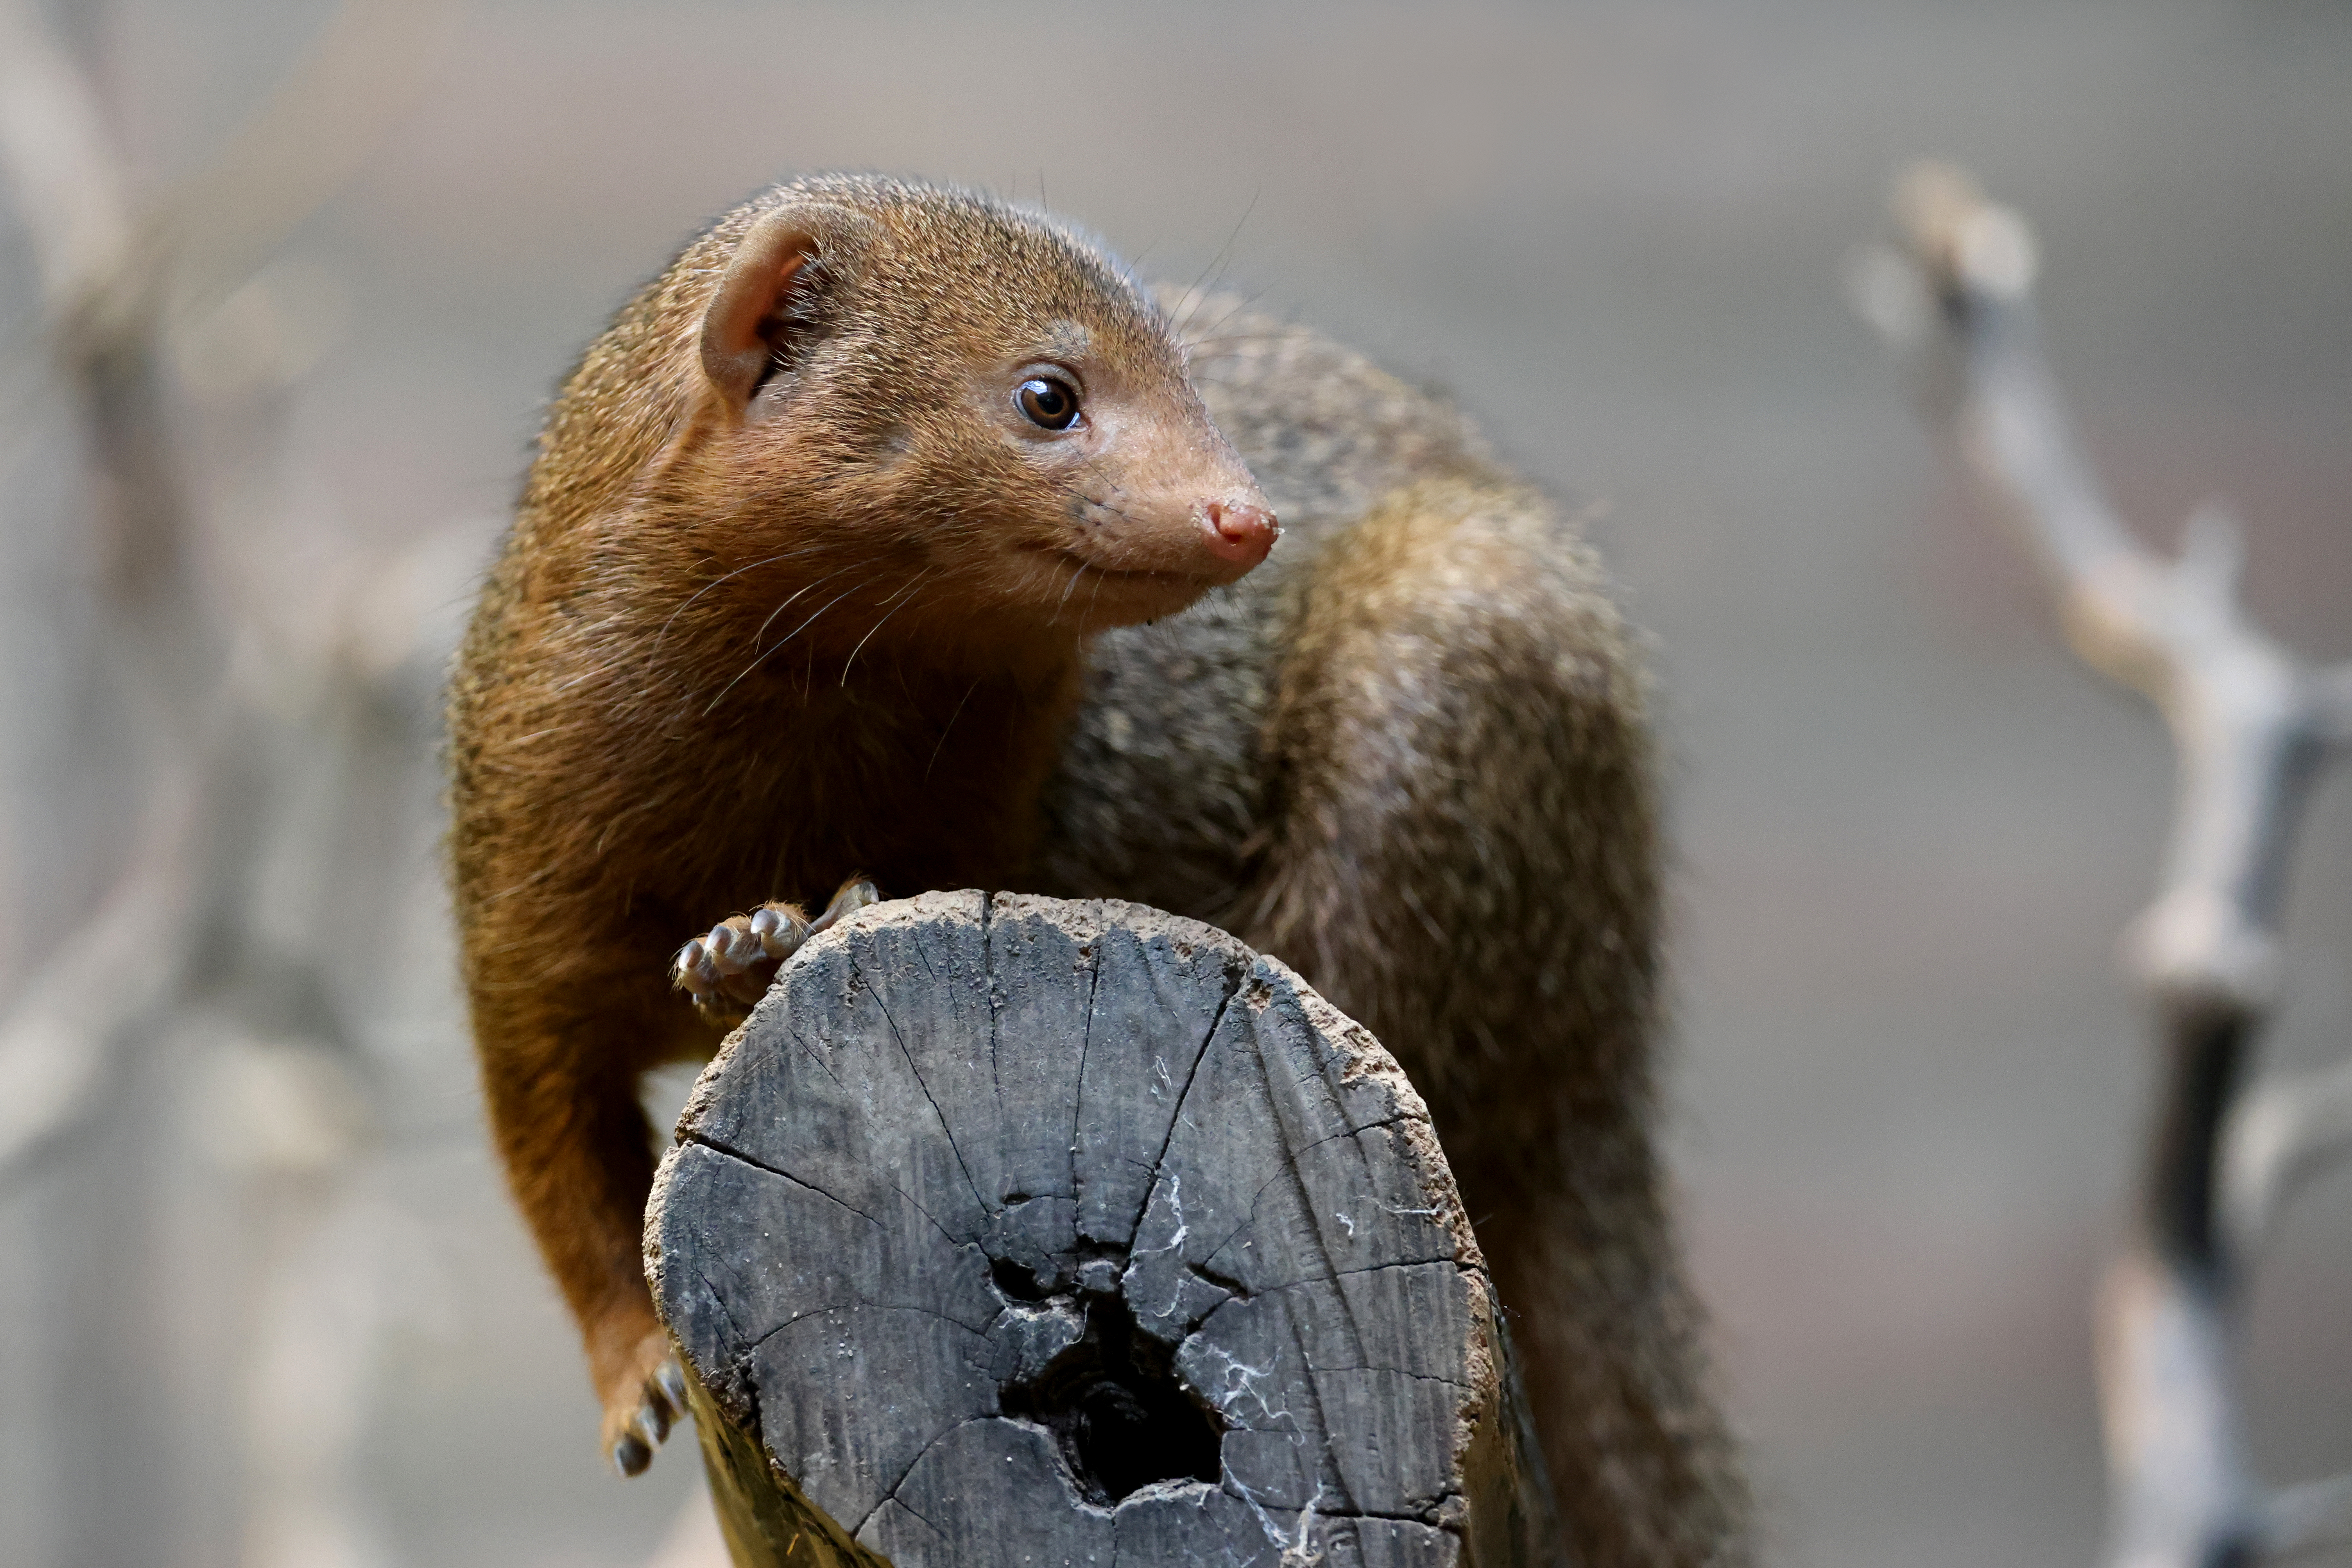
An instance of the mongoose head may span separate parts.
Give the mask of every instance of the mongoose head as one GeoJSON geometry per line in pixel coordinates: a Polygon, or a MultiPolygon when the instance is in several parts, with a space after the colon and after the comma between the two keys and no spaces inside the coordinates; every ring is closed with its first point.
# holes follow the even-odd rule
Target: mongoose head
{"type": "Polygon", "coordinates": [[[728,536],[720,561],[790,553],[793,581],[834,572],[858,611],[835,617],[845,629],[897,620],[898,635],[979,626],[1069,635],[1167,616],[1262,562],[1280,531],[1265,499],[1197,396],[1170,321],[1126,270],[1090,243],[1047,219],[960,191],[836,176],[789,185],[721,226],[712,238],[727,251],[698,321],[699,406],[689,425],[691,483],[728,536]]]}

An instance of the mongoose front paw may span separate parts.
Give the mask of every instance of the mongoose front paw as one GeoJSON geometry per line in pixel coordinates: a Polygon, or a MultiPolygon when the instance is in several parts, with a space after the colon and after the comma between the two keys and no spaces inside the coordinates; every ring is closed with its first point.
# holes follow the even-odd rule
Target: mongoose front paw
{"type": "Polygon", "coordinates": [[[724,1026],[740,1019],[769,988],[781,964],[812,935],[824,930],[854,910],[881,900],[871,880],[854,876],[836,891],[824,911],[813,922],[793,904],[772,901],[748,915],[734,916],[685,944],[673,960],[671,973],[673,985],[688,993],[699,1013],[712,1024],[724,1026]]]}
{"type": "Polygon", "coordinates": [[[765,992],[783,960],[796,951],[814,927],[796,906],[772,901],[750,914],[735,916],[686,943],[674,958],[671,970],[672,985],[688,993],[705,1019],[716,1025],[729,1025],[743,1016],[765,992]]]}
{"type": "Polygon", "coordinates": [[[607,1394],[604,1424],[604,1447],[618,1473],[625,1478],[638,1475],[648,1467],[656,1449],[688,1412],[684,1373],[666,1331],[656,1331],[642,1341],[616,1389],[607,1394]]]}

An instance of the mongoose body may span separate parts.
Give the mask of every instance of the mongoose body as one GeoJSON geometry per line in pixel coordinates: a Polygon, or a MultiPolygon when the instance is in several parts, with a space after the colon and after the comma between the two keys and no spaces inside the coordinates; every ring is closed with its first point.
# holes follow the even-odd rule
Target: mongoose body
{"type": "Polygon", "coordinates": [[[1217,301],[1152,294],[1069,230],[976,196],[863,178],[785,185],[731,213],[627,307],[564,387],[452,684],[454,873],[486,1098],[513,1189],[582,1326],[615,1460],[641,1468],[676,1403],[636,1256],[653,1147],[635,1086],[658,1061],[707,1051],[808,926],[798,908],[864,876],[891,896],[967,886],[1129,899],[1214,921],[1289,963],[1383,1038],[1426,1095],[1502,1292],[1577,1560],[1601,1564],[1744,1562],[1745,1493],[1706,1387],[1649,1125],[1657,919],[1655,829],[1640,671],[1593,555],[1555,508],[1496,464],[1457,412],[1314,334],[1217,301]]]}

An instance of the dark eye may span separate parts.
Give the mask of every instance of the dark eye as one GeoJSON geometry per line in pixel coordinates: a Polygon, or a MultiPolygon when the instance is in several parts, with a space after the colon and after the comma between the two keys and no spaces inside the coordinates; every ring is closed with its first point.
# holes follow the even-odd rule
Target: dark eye
{"type": "Polygon", "coordinates": [[[1078,392],[1063,380],[1051,377],[1034,377],[1022,383],[1016,390],[1016,402],[1024,416],[1042,428],[1054,431],[1066,431],[1074,425],[1078,416],[1080,402],[1078,392]]]}

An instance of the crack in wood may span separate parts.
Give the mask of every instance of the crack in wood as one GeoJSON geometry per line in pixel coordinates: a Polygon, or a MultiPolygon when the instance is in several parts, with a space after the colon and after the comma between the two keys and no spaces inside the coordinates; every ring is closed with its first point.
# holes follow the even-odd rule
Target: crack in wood
{"type": "Polygon", "coordinates": [[[777,1177],[828,1201],[856,1215],[877,1229],[886,1228],[880,1220],[817,1184],[697,1131],[683,1134],[686,1141],[770,1175],[777,1177]]]}
{"type": "Polygon", "coordinates": [[[1087,1067],[1091,1051],[1100,980],[1099,939],[1098,935],[1093,943],[1079,943],[1078,950],[1087,972],[1087,991],[1072,1101],[1069,1143],[1070,1186],[1080,1215],[1084,1213],[1084,1182],[1078,1161],[1080,1131],[1084,1123],[1087,1067]]]}
{"type": "Polygon", "coordinates": [[[1138,1209],[1128,1228],[1130,1237],[1138,1234],[1157,1194],[1167,1157],[1192,1092],[1234,996],[1238,994],[1242,986],[1234,984],[1221,1000],[1202,1039],[1182,1089],[1179,1091],[1161,1145],[1150,1168],[1151,1175],[1142,1205],[1138,1209]]]}
{"type": "MultiPolygon", "coordinates": [[[[980,1209],[984,1215],[994,1212],[982,1194],[959,1145],[948,1118],[926,1082],[886,1001],[882,999],[878,988],[872,991],[877,1008],[881,1013],[918,1088],[938,1119],[944,1138],[980,1209]]],[[[851,959],[853,969],[857,965],[854,952],[851,959]]]]}

